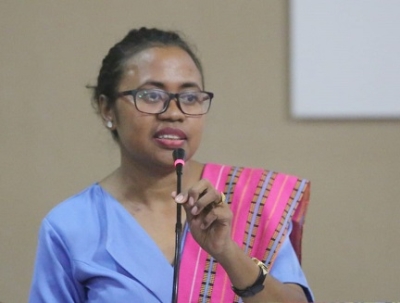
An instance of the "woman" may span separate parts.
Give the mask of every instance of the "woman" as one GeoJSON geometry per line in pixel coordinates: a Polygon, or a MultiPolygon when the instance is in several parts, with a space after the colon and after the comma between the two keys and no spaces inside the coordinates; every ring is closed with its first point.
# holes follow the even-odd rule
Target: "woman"
{"type": "Polygon", "coordinates": [[[301,224],[308,198],[308,181],[277,173],[256,169],[200,163],[192,159],[200,143],[206,115],[210,107],[213,94],[205,91],[202,68],[199,60],[177,33],[154,29],[142,28],[130,31],[124,39],[113,47],[103,61],[93,99],[105,126],[109,129],[119,146],[121,158],[120,166],[106,178],[58,205],[44,219],[41,228],[30,302],[171,302],[174,266],[176,209],[177,203],[183,206],[182,214],[185,225],[182,236],[178,297],[178,302],[257,302],[280,301],[305,302],[313,299],[300,265],[301,224]],[[178,195],[175,191],[177,180],[172,152],[181,147],[186,153],[186,163],[183,168],[182,191],[178,195]]]}

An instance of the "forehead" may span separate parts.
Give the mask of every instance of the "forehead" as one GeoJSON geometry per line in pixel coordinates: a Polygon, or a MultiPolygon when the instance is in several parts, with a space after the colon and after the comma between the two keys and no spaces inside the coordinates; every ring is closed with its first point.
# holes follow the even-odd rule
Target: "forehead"
{"type": "Polygon", "coordinates": [[[126,82],[130,82],[131,85],[139,86],[146,82],[153,81],[165,83],[170,82],[193,82],[198,83],[201,87],[201,75],[196,65],[188,53],[179,47],[171,46],[167,47],[154,47],[143,50],[133,56],[126,61],[123,76],[121,83],[126,82]]]}

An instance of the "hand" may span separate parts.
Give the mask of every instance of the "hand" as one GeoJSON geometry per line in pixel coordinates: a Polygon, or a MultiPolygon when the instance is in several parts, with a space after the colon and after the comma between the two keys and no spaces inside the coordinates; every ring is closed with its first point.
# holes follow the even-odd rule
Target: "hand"
{"type": "Polygon", "coordinates": [[[219,203],[222,197],[220,192],[218,192],[208,180],[202,179],[185,192],[183,192],[178,195],[174,192],[172,195],[176,202],[182,204],[186,212],[186,219],[193,237],[200,246],[217,260],[218,258],[234,242],[231,238],[231,231],[232,213],[227,203],[219,203]]]}

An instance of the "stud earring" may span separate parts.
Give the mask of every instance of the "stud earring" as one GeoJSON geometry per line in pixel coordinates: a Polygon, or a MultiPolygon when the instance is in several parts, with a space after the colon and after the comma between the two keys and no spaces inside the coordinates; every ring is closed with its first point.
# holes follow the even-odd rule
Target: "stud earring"
{"type": "Polygon", "coordinates": [[[108,120],[106,124],[107,128],[110,128],[110,130],[113,126],[113,124],[111,120],[108,120]]]}

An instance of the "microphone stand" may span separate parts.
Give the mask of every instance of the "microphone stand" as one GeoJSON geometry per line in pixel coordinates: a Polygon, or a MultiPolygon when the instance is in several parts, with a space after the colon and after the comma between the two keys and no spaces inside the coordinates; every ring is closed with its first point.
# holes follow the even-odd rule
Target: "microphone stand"
{"type": "MultiPolygon", "coordinates": [[[[177,203],[176,221],[175,230],[175,244],[174,267],[173,284],[172,299],[172,303],[177,303],[178,295],[179,276],[180,258],[180,252],[182,231],[181,212],[181,204],[177,203]]],[[[178,149],[173,151],[173,155],[175,162],[176,171],[177,175],[177,188],[176,193],[179,194],[181,193],[181,182],[182,170],[184,163],[184,149],[178,149]]]]}

